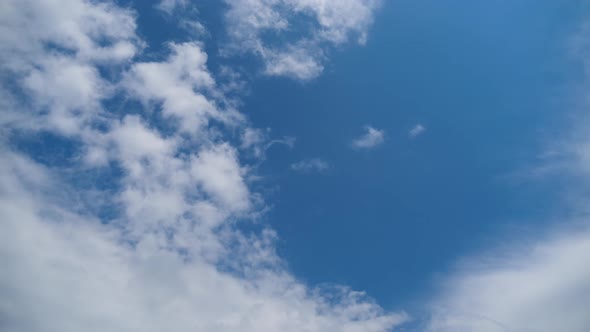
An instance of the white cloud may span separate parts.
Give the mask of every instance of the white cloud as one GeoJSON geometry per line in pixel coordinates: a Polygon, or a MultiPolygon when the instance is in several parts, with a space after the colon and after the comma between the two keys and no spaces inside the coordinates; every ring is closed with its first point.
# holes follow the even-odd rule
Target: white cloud
{"type": "MultiPolygon", "coordinates": [[[[553,182],[557,176],[567,176],[576,181],[568,181],[566,195],[575,199],[568,202],[569,214],[580,216],[581,220],[564,219],[559,221],[557,229],[548,230],[546,235],[540,237],[533,235],[540,232],[538,228],[513,237],[518,240],[518,244],[501,247],[470,258],[445,280],[441,291],[431,303],[432,318],[428,324],[427,331],[438,332],[481,332],[528,331],[541,332],[560,331],[585,332],[590,328],[590,260],[590,224],[587,219],[587,193],[590,176],[590,140],[588,135],[587,106],[580,112],[574,110],[568,116],[576,118],[571,131],[551,141],[549,150],[541,160],[542,166],[534,168],[532,174],[550,176],[553,182]]],[[[582,35],[576,36],[576,53],[585,62],[590,59],[588,50],[584,51],[588,38],[588,26],[583,26],[582,35]]],[[[588,100],[585,94],[580,100],[588,100]]]]}
{"type": "Polygon", "coordinates": [[[329,163],[319,158],[314,158],[310,159],[305,159],[290,165],[291,169],[298,172],[308,173],[317,172],[323,172],[329,169],[330,167],[329,163]]]}
{"type": "Polygon", "coordinates": [[[35,65],[36,59],[44,59],[52,54],[46,50],[47,43],[71,52],[73,57],[81,61],[124,61],[132,57],[140,46],[135,33],[136,26],[133,13],[109,3],[82,2],[78,0],[8,0],[3,2],[2,7],[1,19],[3,24],[0,28],[0,42],[3,46],[0,52],[0,56],[3,60],[2,65],[13,70],[26,70],[35,65]],[[29,22],[36,22],[32,26],[29,22]]]}
{"type": "Polygon", "coordinates": [[[417,124],[409,131],[408,136],[411,138],[415,138],[422,134],[426,131],[426,127],[425,127],[421,124],[417,124]]]}
{"type": "MultiPolygon", "coordinates": [[[[364,295],[344,289],[332,291],[335,298],[329,301],[297,281],[282,269],[265,234],[255,238],[243,237],[238,230],[227,224],[226,232],[217,234],[214,230],[200,227],[198,220],[182,219],[161,228],[157,227],[130,241],[127,232],[70,211],[56,200],[46,196],[56,190],[55,175],[28,160],[5,152],[0,177],[0,215],[3,220],[0,245],[4,267],[0,273],[0,311],[2,315],[2,327],[15,332],[26,331],[127,331],[133,329],[152,331],[171,329],[178,331],[301,331],[386,331],[408,318],[403,314],[384,314],[378,306],[366,301],[364,295]],[[212,262],[226,260],[243,272],[236,274],[223,272],[212,262]],[[27,176],[15,176],[19,172],[26,172],[27,176]]],[[[162,207],[162,199],[171,199],[165,195],[152,201],[148,195],[142,205],[162,207]]]]}
{"type": "Polygon", "coordinates": [[[2,80],[16,86],[24,82],[25,93],[30,96],[34,107],[20,108],[16,104],[4,113],[20,113],[19,117],[28,121],[18,121],[19,126],[35,128],[43,127],[70,135],[77,134],[100,114],[99,104],[101,99],[107,97],[112,90],[111,84],[99,74],[97,65],[109,65],[114,69],[119,68],[132,58],[143,46],[135,32],[136,25],[133,13],[109,3],[84,2],[79,0],[58,1],[54,0],[9,0],[3,2],[0,14],[0,42],[3,46],[0,50],[0,68],[5,74],[2,80]]]}
{"type": "Polygon", "coordinates": [[[312,46],[305,46],[310,43],[303,43],[303,45],[290,45],[284,50],[264,50],[265,66],[265,73],[272,76],[282,76],[289,77],[301,80],[310,80],[320,75],[323,70],[323,66],[321,63],[321,51],[312,46]]]}
{"type": "Polygon", "coordinates": [[[352,141],[352,147],[360,149],[368,149],[373,148],[383,143],[385,139],[385,131],[376,129],[370,126],[365,126],[366,133],[360,137],[352,141]]]}
{"type": "Polygon", "coordinates": [[[586,309],[590,307],[590,268],[590,234],[586,231],[555,235],[527,246],[507,249],[500,252],[494,252],[487,257],[481,257],[466,266],[448,281],[448,286],[433,305],[433,316],[428,331],[439,332],[453,331],[458,332],[532,331],[545,332],[560,330],[576,332],[586,332],[590,324],[590,317],[586,309]]]}
{"type": "Polygon", "coordinates": [[[248,52],[259,56],[264,63],[266,74],[274,76],[285,76],[303,80],[308,80],[316,77],[322,72],[326,52],[331,48],[348,42],[365,43],[369,27],[373,20],[374,13],[380,4],[379,0],[239,0],[226,2],[229,8],[226,14],[227,29],[233,43],[228,48],[232,52],[248,52]],[[301,20],[305,20],[307,28],[297,31],[298,37],[292,40],[286,36],[293,33],[293,26],[299,25],[301,20]],[[270,34],[277,36],[284,36],[279,43],[273,36],[272,41],[264,36],[270,34]]]}
{"type": "MultiPolygon", "coordinates": [[[[263,209],[261,198],[247,186],[248,167],[240,162],[239,150],[231,145],[224,131],[246,132],[244,116],[226,106],[223,94],[206,66],[207,56],[199,43],[170,44],[170,55],[159,61],[132,63],[133,55],[141,50],[143,44],[135,34],[134,14],[115,5],[79,0],[8,1],[0,5],[0,32],[3,81],[23,93],[27,100],[13,96],[9,90],[0,90],[7,98],[0,103],[2,134],[12,130],[41,131],[50,130],[80,148],[80,155],[66,171],[98,186],[85,188],[63,176],[62,169],[38,164],[19,151],[13,151],[3,136],[0,142],[0,261],[0,329],[16,332],[123,331],[307,331],[384,332],[406,320],[407,315],[385,312],[365,294],[338,287],[331,289],[310,287],[293,278],[275,252],[273,230],[244,234],[240,227],[263,209]],[[123,107],[105,108],[114,92],[126,100],[139,100],[144,107],[132,115],[123,107]],[[94,173],[108,172],[112,188],[100,189],[104,179],[92,177],[94,173]],[[21,111],[35,124],[9,120],[21,111]],[[161,112],[163,119],[154,124],[151,115],[161,112]],[[94,209],[100,203],[100,211],[113,217],[105,217],[94,209]],[[217,119],[216,129],[209,125],[211,119],[217,119]],[[99,70],[117,74],[105,77],[99,70]]],[[[255,134],[244,134],[243,144],[247,147],[262,144],[255,134]]]]}
{"type": "Polygon", "coordinates": [[[188,4],[188,0],[161,0],[156,6],[156,8],[168,14],[172,14],[177,8],[183,8],[187,6],[188,4]]]}
{"type": "Polygon", "coordinates": [[[202,151],[192,160],[191,167],[191,173],[199,184],[203,187],[204,191],[211,196],[213,200],[219,202],[223,208],[232,212],[247,209],[249,205],[249,192],[243,180],[243,172],[238,163],[236,151],[227,144],[222,144],[207,150],[202,151]]]}
{"type": "Polygon", "coordinates": [[[250,128],[246,128],[242,134],[242,142],[241,146],[244,148],[248,148],[260,145],[264,143],[268,140],[267,135],[268,137],[268,130],[264,131],[259,129],[250,128]]]}
{"type": "Polygon", "coordinates": [[[262,160],[265,158],[266,151],[276,144],[284,145],[290,148],[294,146],[296,139],[293,137],[286,136],[281,139],[270,139],[270,129],[268,128],[265,130],[246,127],[241,136],[241,143],[240,148],[245,151],[250,152],[256,157],[262,160]]]}
{"type": "MultiPolygon", "coordinates": [[[[199,256],[181,256],[169,242],[168,235],[162,232],[147,234],[134,244],[126,243],[124,235],[118,229],[70,212],[40,191],[55,188],[54,177],[46,170],[19,156],[6,152],[0,171],[0,215],[3,222],[0,234],[0,251],[4,268],[0,273],[0,308],[2,328],[11,331],[127,331],[131,330],[156,331],[167,329],[178,331],[298,331],[302,329],[312,331],[385,331],[388,327],[405,319],[405,315],[383,315],[379,307],[363,301],[363,294],[341,290],[338,303],[329,303],[281,270],[259,268],[247,278],[223,272],[199,256]],[[27,176],[14,177],[19,172],[26,172],[27,176]]],[[[244,244],[248,255],[258,259],[270,254],[262,239],[244,244]]],[[[228,256],[233,260],[251,258],[243,253],[238,257],[228,256]]],[[[187,245],[202,246],[198,241],[187,245]]],[[[253,259],[243,264],[256,264],[253,259]]]]}
{"type": "Polygon", "coordinates": [[[63,133],[72,134],[77,133],[84,122],[97,115],[101,99],[106,97],[109,92],[108,85],[100,76],[97,69],[92,65],[80,63],[67,57],[45,58],[38,68],[32,69],[24,81],[24,85],[29,92],[36,97],[34,101],[40,109],[47,107],[51,110],[47,117],[47,125],[63,133]]]}
{"type": "Polygon", "coordinates": [[[227,110],[221,110],[214,100],[205,96],[215,94],[216,84],[206,66],[207,56],[199,43],[190,43],[176,44],[172,43],[170,46],[172,53],[165,62],[147,62],[134,64],[126,75],[121,85],[125,89],[148,106],[154,103],[161,107],[163,115],[174,120],[183,132],[198,135],[208,123],[208,119],[215,119],[225,122],[232,122],[241,121],[241,115],[231,109],[227,110]]]}

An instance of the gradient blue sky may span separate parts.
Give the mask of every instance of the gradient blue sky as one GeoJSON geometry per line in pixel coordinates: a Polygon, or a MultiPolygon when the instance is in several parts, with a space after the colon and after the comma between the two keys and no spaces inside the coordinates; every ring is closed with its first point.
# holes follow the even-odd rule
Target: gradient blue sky
{"type": "Polygon", "coordinates": [[[3,238],[0,260],[6,267],[0,276],[0,325],[11,331],[90,331],[88,323],[113,331],[167,328],[176,331],[478,331],[589,331],[590,243],[585,219],[588,181],[587,69],[590,9],[584,1],[532,1],[339,0],[141,1],[95,2],[68,0],[64,11],[57,8],[59,1],[8,1],[0,17],[2,49],[2,153],[7,161],[1,171],[3,238]],[[56,294],[39,295],[21,276],[48,273],[41,287],[56,289],[56,294]],[[84,306],[69,326],[51,317],[56,300],[63,311],[84,306]],[[67,280],[85,296],[57,300],[61,291],[68,291],[67,280]],[[133,45],[128,55],[102,49],[118,42],[133,45]],[[126,308],[116,313],[93,305],[99,300],[126,308]],[[250,25],[252,17],[271,22],[261,28],[250,25]],[[91,287],[104,290],[94,302],[91,287]],[[346,33],[343,40],[332,39],[335,31],[346,33]],[[100,23],[86,28],[89,16],[100,23]],[[355,38],[366,33],[366,42],[357,43],[355,38]],[[65,253],[81,250],[80,257],[65,253]],[[207,290],[194,290],[201,283],[207,290]]]}

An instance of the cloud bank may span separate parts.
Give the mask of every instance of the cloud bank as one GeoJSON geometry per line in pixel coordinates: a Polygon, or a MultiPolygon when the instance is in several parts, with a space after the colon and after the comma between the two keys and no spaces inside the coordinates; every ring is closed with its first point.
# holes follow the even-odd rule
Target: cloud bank
{"type": "MultiPolygon", "coordinates": [[[[136,34],[136,13],[109,2],[102,3],[79,0],[6,0],[0,7],[0,68],[3,73],[1,92],[0,179],[0,261],[0,329],[13,332],[124,331],[317,331],[384,332],[408,319],[404,313],[387,313],[363,293],[340,286],[316,288],[307,286],[291,275],[274,249],[275,232],[257,223],[254,231],[243,231],[242,223],[251,223],[264,208],[264,199],[250,188],[247,179],[253,171],[239,156],[255,144],[269,144],[250,127],[245,116],[231,106],[207,66],[207,56],[200,42],[169,43],[167,54],[149,61],[136,60],[147,44],[136,34]],[[47,144],[64,143],[65,155],[47,160],[42,145],[22,149],[13,141],[41,135],[48,138],[47,144]],[[243,146],[232,143],[232,132],[243,138],[243,146]]],[[[315,15],[321,27],[314,39],[341,41],[358,24],[342,20],[342,10],[365,9],[366,2],[307,2],[288,2],[291,9],[315,15]]],[[[163,1],[162,10],[170,9],[177,1],[163,1]]],[[[231,10],[247,7],[236,3],[231,10]]]]}

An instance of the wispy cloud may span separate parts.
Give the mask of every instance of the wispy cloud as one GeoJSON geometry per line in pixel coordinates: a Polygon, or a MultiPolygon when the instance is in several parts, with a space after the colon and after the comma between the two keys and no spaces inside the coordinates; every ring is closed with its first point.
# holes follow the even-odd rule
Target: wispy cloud
{"type": "Polygon", "coordinates": [[[288,136],[278,139],[270,139],[270,129],[268,128],[265,130],[255,128],[247,127],[242,132],[240,148],[243,150],[251,152],[256,158],[264,159],[267,150],[276,145],[283,145],[291,148],[295,145],[296,139],[288,136]]]}
{"type": "Polygon", "coordinates": [[[308,173],[323,172],[329,169],[330,167],[329,163],[319,158],[313,158],[311,159],[305,159],[290,165],[291,170],[304,173],[308,173]]]}
{"type": "Polygon", "coordinates": [[[587,267],[590,262],[590,232],[582,232],[558,234],[531,244],[501,249],[467,263],[453,276],[447,281],[447,285],[441,295],[433,302],[433,317],[429,325],[428,331],[438,332],[463,331],[531,331],[548,332],[557,330],[584,331],[590,326],[590,318],[585,310],[590,304],[590,300],[585,292],[590,288],[590,271],[587,267]]]}
{"type": "Polygon", "coordinates": [[[352,143],[352,147],[359,149],[370,149],[375,147],[383,143],[385,139],[385,131],[376,129],[370,126],[366,126],[365,129],[366,133],[360,137],[353,140],[352,143]]]}
{"type": "MultiPolygon", "coordinates": [[[[509,234],[518,244],[502,246],[468,258],[443,282],[442,290],[435,297],[431,304],[432,318],[428,324],[427,332],[475,331],[480,332],[509,331],[528,331],[549,332],[557,330],[584,332],[590,327],[590,318],[585,308],[590,307],[590,223],[587,218],[588,212],[587,196],[577,194],[587,192],[590,178],[590,139],[588,132],[587,107],[580,111],[571,109],[569,116],[577,119],[570,132],[565,131],[565,137],[554,137],[548,152],[539,162],[540,166],[533,167],[533,173],[556,174],[573,178],[566,194],[576,199],[568,201],[568,216],[564,217],[549,230],[536,229],[526,234],[509,234]],[[575,214],[580,218],[571,218],[575,214]]],[[[585,24],[581,35],[577,35],[575,39],[578,44],[574,45],[576,55],[585,63],[590,59],[590,51],[582,52],[590,35],[585,24]]],[[[535,181],[543,181],[542,177],[536,177],[535,181]]],[[[587,100],[587,95],[582,95],[581,100],[587,100]]]]}
{"type": "Polygon", "coordinates": [[[424,133],[426,131],[426,127],[425,127],[421,124],[417,124],[408,132],[408,136],[413,139],[424,133]]]}
{"type": "Polygon", "coordinates": [[[188,4],[188,0],[160,0],[158,4],[157,3],[156,8],[168,14],[172,14],[176,9],[186,7],[188,4]]]}

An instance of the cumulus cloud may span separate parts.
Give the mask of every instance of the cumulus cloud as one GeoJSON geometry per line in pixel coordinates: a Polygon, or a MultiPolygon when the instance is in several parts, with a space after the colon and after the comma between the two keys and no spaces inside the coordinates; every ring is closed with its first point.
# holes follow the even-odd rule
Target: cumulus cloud
{"type": "Polygon", "coordinates": [[[42,190],[55,190],[54,175],[48,170],[22,157],[5,151],[0,172],[0,212],[2,227],[0,246],[3,268],[0,274],[0,308],[2,329],[13,331],[127,331],[131,330],[156,331],[171,329],[178,331],[298,331],[302,329],[312,331],[384,331],[405,319],[405,314],[385,315],[376,305],[365,301],[363,294],[342,289],[333,291],[338,300],[332,303],[313,290],[308,289],[284,271],[256,266],[272,263],[273,253],[265,234],[255,240],[242,237],[234,240],[240,249],[227,257],[244,265],[245,277],[225,272],[207,259],[207,255],[197,255],[191,250],[209,245],[211,250],[220,250],[207,241],[220,241],[224,237],[211,235],[215,239],[208,239],[204,230],[188,237],[194,226],[188,221],[169,235],[164,230],[151,232],[132,242],[115,227],[102,224],[93,218],[74,213],[57,198],[46,197],[42,190]],[[189,253],[179,253],[177,236],[187,236],[185,245],[189,247],[189,253]]]}
{"type": "Polygon", "coordinates": [[[77,0],[45,0],[41,1],[31,0],[18,1],[14,0],[6,0],[2,6],[2,26],[0,30],[0,41],[3,45],[0,55],[3,59],[3,66],[16,70],[26,71],[35,65],[36,60],[50,59],[54,54],[47,52],[46,46],[50,45],[57,49],[68,50],[67,54],[79,61],[97,62],[108,61],[124,61],[133,57],[141,46],[135,32],[136,25],[134,15],[131,11],[119,7],[109,2],[102,3],[84,2],[77,0]],[[35,26],[29,23],[35,21],[35,26]],[[15,35],[16,30],[19,34],[15,35]]]}
{"type": "MultiPolygon", "coordinates": [[[[252,170],[240,161],[240,150],[264,143],[257,132],[248,132],[245,117],[227,104],[222,90],[207,67],[207,56],[200,43],[170,43],[168,55],[154,61],[134,62],[134,55],[142,51],[143,43],[135,32],[135,14],[114,4],[75,0],[8,1],[1,5],[0,24],[2,87],[0,149],[0,262],[0,329],[14,332],[123,331],[314,331],[385,332],[409,319],[404,313],[387,313],[365,294],[342,287],[311,287],[293,278],[274,249],[275,233],[262,225],[259,232],[242,232],[241,225],[250,221],[264,208],[263,199],[249,188],[245,179],[252,170]],[[61,165],[34,161],[44,150],[21,150],[9,144],[12,131],[24,135],[49,132],[68,142],[74,149],[65,177],[61,165]],[[233,146],[227,135],[236,129],[244,133],[242,146],[233,146]],[[116,103],[120,100],[137,102],[141,107],[133,112],[116,103]],[[109,174],[106,179],[95,174],[109,174]]],[[[329,38],[340,38],[326,27],[329,38]]]]}
{"type": "Polygon", "coordinates": [[[290,165],[291,170],[306,173],[323,172],[329,169],[330,167],[329,163],[319,158],[314,158],[310,159],[305,159],[290,165]]]}
{"type": "Polygon", "coordinates": [[[292,77],[301,80],[307,80],[317,77],[323,70],[327,51],[332,47],[351,42],[363,45],[367,38],[368,29],[373,20],[374,13],[380,4],[380,0],[348,0],[336,1],[314,0],[243,0],[231,1],[226,1],[229,8],[225,16],[228,31],[231,41],[228,52],[246,52],[254,54],[261,58],[265,66],[264,71],[267,75],[292,77]],[[304,26],[308,28],[298,31],[297,36],[293,38],[293,26],[304,26]],[[276,36],[285,36],[279,39],[285,42],[277,42],[276,36]]]}
{"type": "Polygon", "coordinates": [[[2,111],[7,118],[19,118],[18,125],[22,127],[37,128],[42,127],[70,135],[80,135],[83,128],[87,128],[90,122],[101,116],[100,101],[110,96],[114,88],[106,78],[99,74],[99,66],[109,66],[115,69],[120,68],[141,50],[143,45],[135,33],[136,25],[133,12],[108,3],[82,2],[78,0],[57,1],[53,0],[34,1],[30,0],[7,0],[2,5],[0,36],[0,68],[5,74],[3,78],[3,86],[21,86],[26,94],[34,96],[31,100],[32,107],[21,107],[17,105],[2,111]]]}
{"type": "Polygon", "coordinates": [[[352,147],[359,149],[370,149],[375,147],[383,143],[385,139],[385,131],[376,129],[370,126],[366,126],[365,129],[366,133],[363,135],[357,138],[352,141],[352,147]]]}
{"type": "Polygon", "coordinates": [[[409,131],[408,136],[411,138],[415,138],[422,134],[426,131],[426,127],[425,127],[421,124],[417,124],[409,131]]]}
{"type": "Polygon", "coordinates": [[[242,120],[242,116],[231,108],[222,110],[214,99],[206,97],[215,94],[216,84],[206,66],[207,56],[199,43],[190,42],[179,44],[171,43],[170,47],[172,54],[163,62],[153,62],[135,63],[125,75],[120,85],[132,95],[137,98],[146,106],[155,105],[160,107],[163,115],[168,118],[172,119],[183,132],[195,135],[199,135],[210,119],[226,122],[238,122],[242,120]]]}

